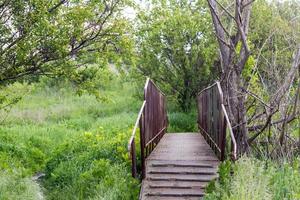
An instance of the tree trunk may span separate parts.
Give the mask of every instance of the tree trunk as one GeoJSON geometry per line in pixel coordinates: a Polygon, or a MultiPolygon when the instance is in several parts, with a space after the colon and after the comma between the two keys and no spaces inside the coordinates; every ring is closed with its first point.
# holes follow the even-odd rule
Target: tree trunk
{"type": "Polygon", "coordinates": [[[216,36],[218,40],[220,51],[220,58],[222,69],[221,84],[224,94],[225,106],[229,115],[235,137],[236,137],[238,154],[240,155],[248,150],[248,145],[247,141],[248,137],[246,110],[245,102],[246,102],[245,96],[243,93],[244,80],[242,76],[242,72],[246,64],[250,54],[250,51],[247,42],[247,37],[250,17],[252,0],[236,0],[234,5],[235,7],[235,11],[234,15],[232,14],[216,0],[207,0],[209,5],[216,36]],[[230,34],[229,32],[222,23],[221,16],[218,11],[219,6],[225,14],[226,13],[231,20],[233,20],[236,26],[236,32],[230,34]],[[239,43],[241,44],[240,52],[236,53],[236,48],[239,43]]]}
{"type": "Polygon", "coordinates": [[[236,140],[237,144],[238,155],[242,154],[248,150],[248,143],[247,145],[248,135],[247,122],[245,100],[246,102],[245,96],[241,94],[241,89],[242,87],[240,78],[241,74],[237,74],[236,72],[232,72],[230,76],[227,76],[230,78],[225,79],[221,82],[221,86],[224,93],[224,96],[225,106],[228,112],[231,123],[236,140]]]}

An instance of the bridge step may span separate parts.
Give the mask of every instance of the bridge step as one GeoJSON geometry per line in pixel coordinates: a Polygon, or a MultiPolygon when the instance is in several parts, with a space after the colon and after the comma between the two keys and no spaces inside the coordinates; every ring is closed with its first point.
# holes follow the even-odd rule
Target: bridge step
{"type": "Polygon", "coordinates": [[[191,167],[208,168],[214,168],[214,166],[213,164],[205,163],[194,162],[182,161],[168,161],[164,162],[162,161],[158,162],[152,161],[151,164],[152,167],[191,167]]]}
{"type": "Polygon", "coordinates": [[[150,189],[152,190],[145,195],[148,196],[152,196],[163,197],[161,196],[168,197],[166,196],[173,197],[201,197],[205,194],[204,193],[203,189],[180,189],[174,188],[176,189],[171,188],[165,189],[167,188],[161,188],[163,189],[157,188],[153,189],[150,189]]]}
{"type": "Polygon", "coordinates": [[[181,167],[175,166],[177,167],[171,166],[169,167],[149,167],[148,169],[148,173],[151,174],[193,174],[198,175],[214,175],[216,172],[217,171],[213,168],[195,167],[181,167]]]}
{"type": "Polygon", "coordinates": [[[206,186],[207,182],[195,181],[197,182],[183,181],[169,180],[167,181],[148,181],[147,185],[148,184],[150,188],[156,188],[154,187],[163,188],[177,188],[175,187],[184,188],[199,188],[203,189],[206,186]]]}
{"type": "MultiPolygon", "coordinates": [[[[160,196],[159,199],[160,200],[200,200],[203,198],[201,197],[175,197],[173,196],[174,197],[171,196],[167,197],[163,196],[165,197],[160,196]]],[[[156,196],[148,196],[144,199],[147,200],[158,200],[158,197],[156,196]]]]}
{"type": "Polygon", "coordinates": [[[154,181],[185,181],[196,182],[208,182],[218,177],[216,176],[206,176],[202,175],[198,176],[175,176],[171,177],[166,175],[161,175],[163,176],[150,177],[149,180],[154,181]]]}
{"type": "Polygon", "coordinates": [[[217,170],[219,162],[216,156],[214,156],[213,152],[205,142],[203,138],[200,134],[166,134],[151,154],[146,161],[146,177],[143,181],[142,186],[141,200],[198,200],[203,197],[205,188],[210,181],[218,177],[217,170]],[[188,145],[190,140],[192,145],[188,145]]]}

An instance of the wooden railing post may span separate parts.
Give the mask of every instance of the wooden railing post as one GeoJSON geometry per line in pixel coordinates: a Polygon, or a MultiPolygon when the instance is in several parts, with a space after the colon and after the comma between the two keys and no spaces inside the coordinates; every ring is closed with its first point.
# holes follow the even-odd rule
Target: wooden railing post
{"type": "Polygon", "coordinates": [[[141,156],[141,163],[142,179],[146,178],[145,177],[145,133],[144,135],[145,131],[145,120],[144,111],[141,117],[139,125],[140,125],[140,140],[141,156]]]}
{"type": "Polygon", "coordinates": [[[135,133],[139,125],[140,131],[140,135],[141,169],[141,173],[142,179],[146,177],[145,170],[145,163],[146,159],[151,153],[165,133],[167,129],[168,121],[166,109],[166,97],[152,81],[148,78],[145,85],[144,90],[144,102],[141,108],[137,119],[134,127],[132,135],[129,141],[128,147],[129,153],[131,157],[132,169],[132,176],[137,177],[136,161],[135,140],[135,133]]]}
{"type": "Polygon", "coordinates": [[[135,140],[133,137],[133,140],[131,144],[131,154],[132,170],[132,176],[135,178],[137,178],[137,166],[136,151],[135,144],[135,140]]]}
{"type": "Polygon", "coordinates": [[[221,153],[220,160],[223,161],[225,160],[225,156],[226,140],[226,132],[227,124],[225,122],[225,117],[223,116],[222,120],[223,120],[222,124],[223,124],[221,129],[220,132],[220,142],[221,140],[220,147],[221,153]]]}
{"type": "Polygon", "coordinates": [[[230,137],[233,144],[233,148],[232,152],[234,159],[236,156],[236,144],[229,119],[223,102],[223,93],[219,82],[217,80],[214,84],[206,88],[200,92],[197,96],[198,120],[197,120],[200,131],[204,137],[207,142],[215,152],[221,161],[225,159],[226,143],[226,129],[228,128],[230,133],[230,137]]]}

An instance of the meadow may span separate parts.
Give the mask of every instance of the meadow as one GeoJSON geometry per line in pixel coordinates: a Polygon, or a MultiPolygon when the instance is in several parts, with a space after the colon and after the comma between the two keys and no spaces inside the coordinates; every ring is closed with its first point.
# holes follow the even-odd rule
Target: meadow
{"type": "Polygon", "coordinates": [[[35,84],[30,92],[23,97],[10,111],[0,127],[0,166],[1,170],[0,193],[0,199],[87,199],[133,199],[137,196],[139,183],[131,178],[128,162],[127,149],[127,144],[140,102],[134,95],[135,88],[132,84],[114,80],[113,84],[108,85],[103,88],[103,95],[107,97],[106,101],[98,101],[94,96],[86,94],[76,95],[72,87],[67,83],[62,83],[58,86],[50,87],[46,84],[35,84]],[[40,174],[44,175],[39,180],[33,180],[40,174]]]}
{"type": "MultiPolygon", "coordinates": [[[[140,182],[132,178],[130,174],[130,164],[127,151],[127,145],[142,99],[142,89],[134,83],[125,79],[115,77],[101,88],[102,94],[106,99],[98,101],[95,96],[87,94],[77,95],[71,84],[64,81],[53,84],[51,80],[47,80],[31,84],[30,92],[26,92],[21,100],[6,113],[2,111],[3,120],[0,129],[0,200],[7,200],[36,200],[49,199],[53,200],[74,199],[132,200],[138,198],[140,182]]],[[[220,179],[211,183],[207,190],[206,199],[212,200],[223,199],[292,199],[300,199],[300,186],[299,159],[295,158],[293,163],[281,163],[277,164],[267,159],[256,159],[250,156],[242,158],[235,163],[226,162],[222,164],[219,170],[220,179]]],[[[169,132],[196,132],[196,113],[194,109],[189,113],[181,113],[171,97],[169,103],[169,132]]],[[[11,86],[21,88],[20,83],[11,86]]]]}
{"type": "MultiPolygon", "coordinates": [[[[142,99],[142,88],[138,88],[135,84],[129,81],[123,81],[119,78],[115,77],[101,88],[101,94],[106,100],[97,100],[95,96],[87,94],[77,95],[70,83],[63,81],[53,84],[53,80],[46,80],[30,85],[31,90],[22,96],[24,97],[6,113],[2,112],[2,116],[5,116],[0,127],[0,167],[1,171],[0,178],[0,200],[13,199],[120,199],[137,199],[139,190],[139,182],[130,177],[130,165],[127,150],[127,143],[133,127],[142,99]]],[[[169,115],[170,124],[169,131],[177,132],[184,131],[195,131],[195,123],[189,123],[195,120],[195,112],[188,114],[176,112],[176,106],[170,106],[172,111],[169,115]]],[[[11,87],[21,87],[19,83],[11,87]]]]}
{"type": "Polygon", "coordinates": [[[272,161],[266,158],[264,159],[258,159],[250,155],[251,156],[244,156],[235,163],[227,161],[221,164],[219,168],[219,173],[220,177],[217,181],[212,181],[206,189],[207,195],[204,200],[216,200],[220,199],[225,200],[247,200],[251,199],[256,200],[296,200],[300,199],[300,175],[299,170],[300,159],[294,158],[296,159],[291,162],[284,161],[280,163],[272,161]]]}

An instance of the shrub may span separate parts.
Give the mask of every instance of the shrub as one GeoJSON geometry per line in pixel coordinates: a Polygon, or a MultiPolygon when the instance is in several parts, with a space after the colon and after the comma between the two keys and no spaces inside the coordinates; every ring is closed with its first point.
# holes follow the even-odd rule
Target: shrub
{"type": "Polygon", "coordinates": [[[44,199],[43,194],[40,187],[37,183],[33,181],[29,178],[22,178],[19,172],[15,171],[12,173],[10,173],[6,171],[0,171],[0,199],[3,200],[8,200],[12,199],[17,200],[40,200],[44,199]]]}
{"type": "Polygon", "coordinates": [[[263,161],[252,158],[243,157],[234,164],[226,162],[220,166],[219,171],[220,177],[218,181],[213,182],[208,186],[207,191],[206,200],[213,200],[218,199],[228,200],[226,199],[235,200],[269,200],[267,199],[280,200],[284,199],[291,200],[300,199],[300,178],[298,161],[295,161],[294,167],[287,164],[278,165],[269,161],[263,161]],[[233,172],[233,176],[229,175],[233,172]]]}
{"type": "Polygon", "coordinates": [[[169,124],[168,132],[197,132],[196,119],[196,113],[193,112],[191,113],[173,112],[168,114],[169,124]]]}
{"type": "Polygon", "coordinates": [[[110,132],[105,133],[101,128],[95,133],[87,132],[67,142],[59,147],[52,158],[48,162],[46,166],[46,177],[44,181],[44,185],[48,189],[49,193],[47,194],[49,199],[81,199],[92,198],[101,199],[107,196],[108,199],[135,199],[138,195],[138,184],[130,175],[128,166],[127,142],[128,134],[121,132],[110,132]]]}

